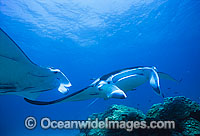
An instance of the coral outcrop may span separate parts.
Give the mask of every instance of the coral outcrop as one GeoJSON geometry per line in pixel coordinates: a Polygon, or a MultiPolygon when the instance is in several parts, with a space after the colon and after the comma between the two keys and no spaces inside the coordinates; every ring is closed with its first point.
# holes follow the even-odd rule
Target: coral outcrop
{"type": "Polygon", "coordinates": [[[124,129],[110,129],[106,128],[86,129],[81,129],[80,132],[79,136],[200,136],[200,105],[193,101],[189,99],[182,96],[179,96],[175,97],[169,97],[164,99],[164,103],[154,104],[145,115],[143,112],[137,109],[129,107],[122,105],[114,105],[107,109],[105,112],[101,113],[96,113],[92,114],[89,118],[94,121],[97,117],[99,121],[105,121],[106,118],[110,121],[145,121],[148,126],[151,121],[175,121],[175,128],[173,129],[146,129],[148,128],[143,129],[141,128],[137,129],[133,129],[130,131],[131,130],[126,128],[124,129]]]}

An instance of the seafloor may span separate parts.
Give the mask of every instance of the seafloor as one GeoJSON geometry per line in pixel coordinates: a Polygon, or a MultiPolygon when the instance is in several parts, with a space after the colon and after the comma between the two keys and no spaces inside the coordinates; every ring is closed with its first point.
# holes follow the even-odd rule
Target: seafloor
{"type": "Polygon", "coordinates": [[[171,120],[175,121],[175,129],[134,129],[133,131],[129,132],[127,130],[123,129],[84,129],[80,130],[80,132],[79,136],[200,136],[200,105],[197,103],[189,99],[182,96],[179,96],[175,97],[169,97],[164,99],[164,103],[161,103],[155,104],[150,108],[146,114],[139,110],[131,107],[129,107],[122,105],[114,105],[107,109],[105,112],[101,113],[96,113],[92,114],[89,118],[93,119],[97,118],[104,121],[106,117],[110,120],[114,120],[114,121],[118,120],[129,121],[144,121],[149,122],[153,120],[160,121],[166,121],[171,120]]]}

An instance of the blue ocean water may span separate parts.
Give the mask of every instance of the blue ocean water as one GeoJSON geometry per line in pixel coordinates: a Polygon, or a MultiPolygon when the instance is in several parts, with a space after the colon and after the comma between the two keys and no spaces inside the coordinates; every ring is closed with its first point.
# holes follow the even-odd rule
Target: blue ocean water
{"type": "MultiPolygon", "coordinates": [[[[167,73],[179,80],[183,79],[179,84],[169,81],[161,80],[161,89],[166,97],[183,95],[195,101],[200,102],[200,91],[199,93],[200,74],[199,70],[200,64],[200,0],[150,0],[111,0],[107,1],[97,0],[50,0],[31,0],[27,1],[21,0],[0,0],[0,27],[18,44],[31,60],[37,64],[45,67],[50,66],[60,69],[69,79],[73,85],[70,89],[70,93],[77,91],[92,83],[92,79],[116,70],[128,67],[139,66],[156,66],[159,71],[167,73]]],[[[152,104],[163,102],[163,99],[154,93],[148,83],[138,87],[136,91],[127,93],[127,99],[121,100],[115,99],[105,100],[101,99],[90,106],[88,106],[93,100],[73,102],[69,102],[46,106],[39,106],[31,105],[18,96],[0,96],[0,135],[5,136],[47,136],[74,136],[80,131],[76,130],[43,130],[38,127],[33,130],[27,130],[24,125],[24,121],[27,116],[35,116],[38,120],[44,117],[48,117],[54,120],[70,120],[85,119],[91,114],[97,112],[102,112],[112,104],[121,104],[137,108],[145,112],[152,106],[152,104]]],[[[53,89],[50,94],[43,93],[40,99],[49,100],[64,96],[53,89]]]]}

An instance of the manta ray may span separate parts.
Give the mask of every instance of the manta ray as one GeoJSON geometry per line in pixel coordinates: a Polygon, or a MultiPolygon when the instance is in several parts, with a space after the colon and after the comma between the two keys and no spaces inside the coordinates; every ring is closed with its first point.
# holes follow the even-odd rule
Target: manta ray
{"type": "Polygon", "coordinates": [[[20,48],[0,27],[0,95],[16,95],[21,96],[25,98],[34,100],[35,99],[39,96],[41,92],[47,91],[58,88],[58,89],[61,93],[65,93],[68,92],[68,88],[72,85],[68,79],[59,69],[47,68],[41,67],[32,62],[20,48]]]}
{"type": "Polygon", "coordinates": [[[69,101],[78,101],[85,100],[93,98],[100,98],[109,99],[111,98],[124,99],[127,97],[126,92],[128,91],[135,90],[135,88],[147,82],[149,82],[155,93],[162,96],[159,79],[161,78],[170,80],[178,82],[177,81],[177,80],[173,78],[169,75],[161,72],[157,72],[157,69],[154,67],[148,67],[141,66],[137,67],[127,68],[119,70],[118,70],[102,76],[94,81],[94,82],[85,88],[80,90],[65,97],[55,100],[47,102],[41,101],[37,101],[26,99],[25,100],[30,103],[32,104],[39,105],[46,105],[69,101]]]}

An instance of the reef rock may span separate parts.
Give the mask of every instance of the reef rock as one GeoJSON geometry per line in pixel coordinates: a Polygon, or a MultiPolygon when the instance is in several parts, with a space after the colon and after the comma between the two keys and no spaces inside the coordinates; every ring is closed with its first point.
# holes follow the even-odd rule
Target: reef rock
{"type": "MultiPolygon", "coordinates": [[[[142,121],[142,120],[144,121],[146,116],[142,112],[142,111],[129,107],[122,105],[113,105],[109,108],[103,113],[95,114],[97,113],[95,113],[88,117],[92,120],[95,120],[97,117],[99,121],[105,121],[106,117],[109,121],[142,121]]],[[[82,129],[81,132],[82,134],[79,136],[112,136],[116,136],[116,134],[120,136],[128,135],[132,133],[127,134],[127,131],[124,129],[82,129]]]]}
{"type": "Polygon", "coordinates": [[[200,107],[196,102],[192,101],[189,99],[182,96],[177,96],[179,97],[169,97],[164,99],[164,103],[162,104],[157,104],[153,105],[151,109],[149,110],[147,114],[146,113],[147,118],[152,118],[158,120],[172,120],[179,121],[184,119],[190,116],[191,113],[197,112],[200,107]]]}
{"type": "Polygon", "coordinates": [[[109,129],[105,128],[103,129],[96,128],[98,129],[81,129],[80,132],[81,132],[79,136],[200,136],[200,105],[193,101],[189,99],[182,96],[178,96],[176,97],[169,97],[164,99],[164,103],[154,104],[149,110],[146,115],[141,111],[134,108],[129,107],[122,105],[114,105],[107,109],[105,112],[101,113],[95,113],[90,116],[91,120],[95,120],[97,117],[99,121],[105,121],[106,117],[108,120],[117,121],[146,121],[148,125],[149,121],[175,121],[176,124],[175,129],[133,129],[130,131],[127,129],[109,129]]]}

